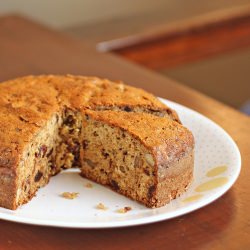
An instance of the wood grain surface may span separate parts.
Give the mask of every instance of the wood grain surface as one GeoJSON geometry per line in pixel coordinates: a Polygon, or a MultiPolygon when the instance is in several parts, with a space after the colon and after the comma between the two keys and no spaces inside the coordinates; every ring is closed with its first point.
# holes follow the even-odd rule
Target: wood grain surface
{"type": "Polygon", "coordinates": [[[213,0],[207,1],[187,0],[183,1],[177,0],[169,0],[167,1],[162,1],[160,6],[152,6],[153,8],[146,12],[132,14],[112,16],[110,19],[106,19],[93,22],[84,23],[80,23],[64,28],[65,32],[76,37],[81,38],[93,44],[101,44],[101,47],[106,50],[112,50],[116,46],[123,46],[136,42],[135,38],[131,41],[130,37],[137,37],[146,34],[158,33],[172,27],[177,25],[182,26],[190,25],[190,21],[198,20],[204,22],[204,16],[206,20],[219,21],[218,17],[224,17],[230,15],[244,12],[250,2],[249,0],[213,0]]]}
{"type": "Polygon", "coordinates": [[[246,5],[241,7],[219,11],[217,11],[183,21],[160,25],[156,28],[123,38],[100,43],[99,48],[106,51],[111,50],[128,59],[135,62],[152,69],[159,70],[171,68],[187,63],[200,60],[209,57],[235,50],[250,47],[250,5],[246,5]]]}
{"type": "Polygon", "coordinates": [[[250,199],[248,191],[250,187],[249,177],[250,173],[250,147],[249,138],[250,118],[216,101],[178,83],[110,54],[102,54],[95,51],[93,47],[78,41],[22,18],[13,16],[0,19],[0,81],[29,74],[67,74],[65,73],[88,75],[96,75],[100,77],[107,77],[114,80],[121,79],[132,85],[141,87],[158,95],[183,104],[204,114],[222,126],[235,140],[241,151],[243,162],[241,175],[233,188],[222,197],[210,205],[184,216],[171,220],[149,225],[121,229],[97,230],[80,230],[53,228],[25,225],[0,220],[0,249],[130,249],[250,249],[250,215],[249,211],[250,199]]]}

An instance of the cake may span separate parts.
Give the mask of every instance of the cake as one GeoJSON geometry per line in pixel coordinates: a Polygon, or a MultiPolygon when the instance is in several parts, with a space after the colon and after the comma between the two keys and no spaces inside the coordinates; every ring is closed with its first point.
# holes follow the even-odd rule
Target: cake
{"type": "Polygon", "coordinates": [[[101,184],[110,186],[114,190],[128,197],[138,201],[149,207],[159,207],[164,205],[177,196],[185,191],[192,178],[193,170],[193,138],[191,133],[183,126],[178,123],[166,118],[161,118],[145,113],[129,113],[118,111],[105,111],[101,112],[93,111],[87,111],[83,119],[83,139],[84,151],[81,156],[81,174],[85,177],[101,184]]]}
{"type": "Polygon", "coordinates": [[[44,76],[29,76],[15,79],[0,84],[0,206],[14,210],[19,206],[28,202],[36,193],[39,188],[46,185],[49,181],[50,177],[57,174],[63,169],[74,167],[80,168],[81,175],[104,185],[110,186],[114,190],[144,204],[149,207],[158,207],[164,205],[185,191],[192,180],[193,173],[194,145],[194,140],[191,132],[182,125],[176,112],[162,103],[155,97],[143,90],[126,85],[121,82],[115,82],[95,77],[42,75],[44,76]]]}

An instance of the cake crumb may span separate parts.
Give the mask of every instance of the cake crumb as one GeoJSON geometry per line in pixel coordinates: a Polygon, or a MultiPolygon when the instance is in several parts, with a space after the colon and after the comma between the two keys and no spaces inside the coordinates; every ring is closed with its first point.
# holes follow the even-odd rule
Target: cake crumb
{"type": "Polygon", "coordinates": [[[109,208],[107,207],[102,203],[99,203],[96,207],[97,209],[102,210],[106,210],[109,208]]]}
{"type": "Polygon", "coordinates": [[[79,193],[77,192],[64,192],[60,195],[64,198],[67,199],[74,199],[78,197],[79,193]]]}
{"type": "Polygon", "coordinates": [[[131,210],[133,209],[131,207],[127,207],[126,205],[126,207],[118,209],[117,212],[120,213],[126,213],[131,210]]]}
{"type": "Polygon", "coordinates": [[[90,183],[86,183],[85,186],[87,188],[93,188],[93,184],[90,183]]]}

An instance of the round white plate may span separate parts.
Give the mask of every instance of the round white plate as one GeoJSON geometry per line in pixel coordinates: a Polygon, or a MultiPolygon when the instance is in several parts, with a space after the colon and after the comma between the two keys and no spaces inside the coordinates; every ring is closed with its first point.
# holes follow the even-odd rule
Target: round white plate
{"type": "Polygon", "coordinates": [[[103,228],[120,227],[144,224],[165,220],[188,213],[204,206],[212,202],[224,194],[233,184],[236,180],[240,172],[241,164],[241,159],[239,151],[236,145],[232,139],[223,129],[207,118],[196,112],[178,104],[162,99],[161,100],[178,112],[183,123],[187,127],[193,132],[196,142],[195,151],[195,166],[194,181],[186,193],[169,204],[163,207],[155,209],[150,209],[118,194],[105,187],[92,182],[93,188],[86,187],[86,184],[91,182],[79,176],[77,170],[71,170],[65,171],[51,179],[50,183],[45,187],[40,189],[37,194],[28,204],[24,205],[14,212],[0,207],[0,219],[2,219],[30,224],[62,227],[79,228],[103,228]],[[78,192],[79,196],[71,201],[60,196],[63,192],[78,192]],[[133,209],[125,213],[118,213],[117,210],[126,206],[133,209]],[[100,210],[95,207],[98,203],[102,203],[109,209],[105,210],[100,210]]]}

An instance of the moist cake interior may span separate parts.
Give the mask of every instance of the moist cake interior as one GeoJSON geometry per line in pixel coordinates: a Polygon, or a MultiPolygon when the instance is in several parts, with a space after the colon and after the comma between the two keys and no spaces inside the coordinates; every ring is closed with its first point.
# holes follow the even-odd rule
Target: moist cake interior
{"type": "Polygon", "coordinates": [[[82,155],[82,168],[81,172],[83,176],[102,184],[110,186],[114,190],[135,200],[143,202],[145,205],[151,198],[151,191],[154,186],[154,184],[156,172],[154,167],[155,163],[152,156],[147,148],[140,143],[139,140],[132,136],[123,129],[112,126],[101,121],[94,120],[86,114],[84,119],[83,142],[84,151],[82,155]]]}
{"type": "MultiPolygon", "coordinates": [[[[74,110],[65,106],[61,113],[55,114],[41,130],[24,152],[23,159],[18,175],[18,191],[16,199],[19,205],[26,203],[33,197],[39,188],[46,185],[49,181],[50,177],[58,173],[63,169],[75,167],[80,168],[82,175],[99,183],[109,186],[116,191],[144,203],[149,199],[152,194],[152,188],[154,185],[152,176],[156,174],[153,168],[154,164],[151,156],[145,147],[127,133],[117,128],[111,127],[100,122],[98,123],[87,118],[88,116],[78,110],[74,110]]],[[[130,112],[147,113],[162,117],[168,115],[164,112],[142,109],[139,108],[135,110],[131,107],[122,108],[114,107],[110,107],[111,110],[120,110],[124,112],[130,112]]],[[[96,110],[103,110],[105,109],[100,107],[96,110]]]]}

